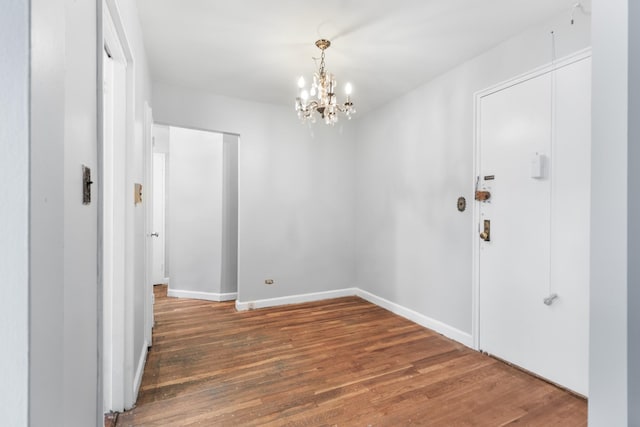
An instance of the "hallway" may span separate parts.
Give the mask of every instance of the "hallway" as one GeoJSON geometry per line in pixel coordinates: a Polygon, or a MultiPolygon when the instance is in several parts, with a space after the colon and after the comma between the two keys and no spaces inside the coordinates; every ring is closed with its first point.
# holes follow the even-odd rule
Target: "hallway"
{"type": "Polygon", "coordinates": [[[467,425],[495,426],[504,425],[585,426],[588,406],[585,401],[487,356],[480,354],[444,337],[356,297],[242,312],[236,312],[232,302],[219,303],[166,297],[166,286],[156,286],[156,325],[136,408],[119,416],[117,426],[173,426],[204,425],[208,426],[281,425],[432,425],[436,426],[467,425]]]}

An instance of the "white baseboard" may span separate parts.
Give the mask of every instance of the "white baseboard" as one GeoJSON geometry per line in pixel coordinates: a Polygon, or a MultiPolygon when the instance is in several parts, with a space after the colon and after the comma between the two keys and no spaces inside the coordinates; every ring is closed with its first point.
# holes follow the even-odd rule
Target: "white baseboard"
{"type": "Polygon", "coordinates": [[[134,405],[137,400],[137,398],[141,384],[147,357],[148,349],[149,344],[145,341],[143,346],[143,350],[141,353],[134,379],[133,390],[133,394],[134,400],[133,398],[134,405]]]}
{"type": "Polygon", "coordinates": [[[357,296],[362,298],[393,313],[403,317],[429,329],[433,330],[470,348],[474,348],[473,339],[471,335],[451,326],[410,309],[361,289],[357,288],[357,296]]]}
{"type": "Polygon", "coordinates": [[[317,301],[327,299],[358,295],[357,294],[358,288],[345,288],[345,289],[303,294],[281,297],[258,300],[247,302],[236,301],[236,309],[239,311],[285,305],[317,301]]]}
{"type": "Polygon", "coordinates": [[[288,296],[275,298],[258,300],[246,302],[236,301],[236,309],[239,311],[285,305],[317,301],[326,299],[350,296],[358,296],[376,305],[425,327],[435,331],[468,347],[473,348],[473,339],[471,335],[451,326],[381,297],[356,287],[337,290],[288,296]]]}
{"type": "Polygon", "coordinates": [[[169,297],[186,298],[220,302],[223,301],[235,300],[237,297],[237,293],[216,293],[196,291],[179,290],[168,288],[167,294],[169,297]]]}

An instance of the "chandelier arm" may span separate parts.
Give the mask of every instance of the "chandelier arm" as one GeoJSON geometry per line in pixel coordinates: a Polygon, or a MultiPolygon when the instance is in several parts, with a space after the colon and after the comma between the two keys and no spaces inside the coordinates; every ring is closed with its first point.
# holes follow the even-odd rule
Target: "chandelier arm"
{"type": "Polygon", "coordinates": [[[314,110],[318,108],[319,107],[319,103],[315,100],[312,100],[306,105],[307,109],[314,110]]]}

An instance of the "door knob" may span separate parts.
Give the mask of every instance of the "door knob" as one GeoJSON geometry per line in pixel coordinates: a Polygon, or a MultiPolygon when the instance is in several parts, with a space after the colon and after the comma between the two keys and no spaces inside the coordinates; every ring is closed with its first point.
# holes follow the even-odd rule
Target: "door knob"
{"type": "Polygon", "coordinates": [[[484,220],[484,229],[480,234],[480,238],[485,241],[490,241],[490,220],[484,220]]]}
{"type": "Polygon", "coordinates": [[[155,233],[151,233],[150,236],[159,237],[159,233],[157,232],[153,232],[155,233]]]}

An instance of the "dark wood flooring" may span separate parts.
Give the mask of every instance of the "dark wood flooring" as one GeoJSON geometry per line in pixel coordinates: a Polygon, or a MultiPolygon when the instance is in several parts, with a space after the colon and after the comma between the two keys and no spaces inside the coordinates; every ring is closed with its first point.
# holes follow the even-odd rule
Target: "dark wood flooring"
{"type": "Polygon", "coordinates": [[[156,324],[136,408],[118,416],[117,426],[403,426],[416,425],[439,426],[586,426],[587,401],[488,356],[483,355],[363,300],[352,297],[236,313],[233,302],[219,303],[166,297],[166,287],[156,286],[156,324]]]}

